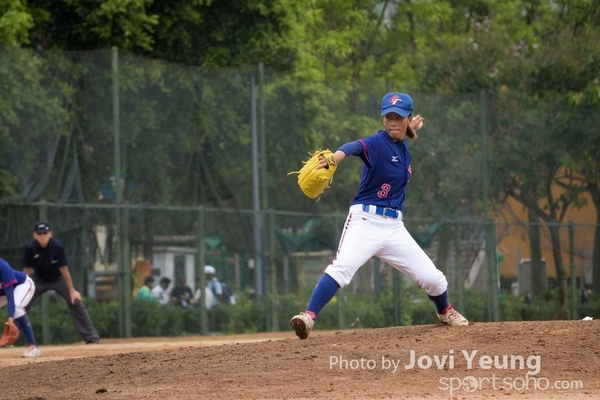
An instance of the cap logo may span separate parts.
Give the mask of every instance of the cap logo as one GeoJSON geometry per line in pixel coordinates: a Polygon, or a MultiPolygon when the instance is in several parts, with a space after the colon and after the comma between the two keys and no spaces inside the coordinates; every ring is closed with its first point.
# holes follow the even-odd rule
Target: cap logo
{"type": "Polygon", "coordinates": [[[390,103],[394,105],[396,105],[397,102],[402,102],[402,99],[397,95],[393,95],[389,100],[390,103]]]}
{"type": "Polygon", "coordinates": [[[50,227],[48,223],[44,222],[38,222],[34,227],[34,231],[40,233],[45,232],[43,233],[50,231],[51,228],[50,227]]]}

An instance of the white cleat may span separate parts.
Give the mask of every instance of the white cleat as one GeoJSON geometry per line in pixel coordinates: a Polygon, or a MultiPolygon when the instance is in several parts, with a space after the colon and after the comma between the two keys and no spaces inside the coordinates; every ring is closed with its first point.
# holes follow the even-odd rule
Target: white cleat
{"type": "Polygon", "coordinates": [[[438,319],[443,323],[450,326],[465,326],[469,325],[468,320],[457,311],[451,308],[443,314],[438,314],[438,319]]]}
{"type": "Polygon", "coordinates": [[[26,358],[32,358],[39,357],[41,356],[41,352],[38,347],[32,346],[30,346],[23,354],[22,356],[26,358]]]}
{"type": "Polygon", "coordinates": [[[314,321],[308,313],[302,312],[291,319],[291,325],[295,331],[296,335],[302,340],[307,339],[314,325],[314,321]]]}

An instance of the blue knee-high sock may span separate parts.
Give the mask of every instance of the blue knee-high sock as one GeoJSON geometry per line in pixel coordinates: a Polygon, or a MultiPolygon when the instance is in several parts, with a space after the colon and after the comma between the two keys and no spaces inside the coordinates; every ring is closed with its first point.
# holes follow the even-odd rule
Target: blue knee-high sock
{"type": "Polygon", "coordinates": [[[308,304],[307,311],[313,313],[314,313],[313,319],[316,319],[316,316],[321,312],[324,307],[333,297],[336,293],[340,287],[336,281],[332,277],[327,274],[323,274],[312,293],[311,297],[308,304]]]}
{"type": "Polygon", "coordinates": [[[428,296],[434,303],[438,314],[443,314],[450,306],[449,298],[448,295],[448,291],[446,290],[445,292],[440,295],[436,296],[432,296],[428,295],[428,296]]]}
{"type": "Polygon", "coordinates": [[[34,335],[33,329],[27,314],[26,314],[21,317],[14,319],[14,321],[24,335],[27,342],[30,346],[37,346],[34,335]]]}

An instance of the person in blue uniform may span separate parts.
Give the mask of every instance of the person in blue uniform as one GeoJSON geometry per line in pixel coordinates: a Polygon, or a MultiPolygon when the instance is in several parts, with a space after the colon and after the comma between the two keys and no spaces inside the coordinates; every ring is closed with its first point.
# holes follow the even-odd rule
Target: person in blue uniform
{"type": "Polygon", "coordinates": [[[81,295],[74,287],[69,270],[65,251],[61,242],[53,236],[50,224],[44,221],[39,221],[34,226],[33,235],[34,239],[25,246],[22,261],[23,270],[30,276],[35,284],[35,293],[31,302],[28,307],[41,295],[47,291],[52,290],[65,299],[76,326],[83,340],[88,344],[100,344],[100,339],[98,333],[91,320],[82,299],[81,295]]]}
{"type": "MultiPolygon", "coordinates": [[[[291,325],[300,339],[306,339],[313,327],[318,314],[333,297],[339,289],[347,285],[361,266],[374,256],[409,276],[424,289],[434,304],[439,321],[450,326],[468,325],[468,320],[452,307],[448,299],[447,279],[408,232],[403,222],[406,188],[412,175],[412,162],[407,139],[417,139],[416,130],[422,127],[423,118],[419,115],[413,116],[414,101],[407,93],[391,92],[382,97],[381,113],[384,130],[380,130],[371,136],[344,144],[333,154],[337,165],[348,156],[357,156],[363,161],[362,176],[358,191],[351,203],[335,258],[326,268],[311,296],[306,311],[294,316],[291,320],[291,325]]],[[[327,162],[323,156],[319,168],[327,167],[327,162]]]]}
{"type": "Polygon", "coordinates": [[[31,302],[35,289],[34,281],[23,272],[14,270],[5,259],[0,258],[0,307],[7,306],[7,322],[15,324],[23,334],[28,345],[28,349],[23,353],[23,357],[31,358],[40,356],[41,352],[38,347],[35,339],[34,332],[25,307],[31,302]]]}

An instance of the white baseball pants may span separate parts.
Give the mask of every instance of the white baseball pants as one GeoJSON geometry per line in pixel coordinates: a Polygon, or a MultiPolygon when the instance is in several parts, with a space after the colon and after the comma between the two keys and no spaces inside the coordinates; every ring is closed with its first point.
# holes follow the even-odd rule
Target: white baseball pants
{"type": "MultiPolygon", "coordinates": [[[[14,291],[15,310],[14,319],[20,318],[27,313],[25,308],[30,302],[35,292],[35,286],[33,281],[28,275],[26,279],[22,284],[15,286],[14,291]]],[[[5,306],[7,303],[7,296],[0,296],[0,308],[5,306]]]]}
{"type": "Polygon", "coordinates": [[[408,275],[431,296],[438,296],[445,292],[448,286],[446,278],[442,272],[436,268],[431,259],[412,237],[405,227],[402,218],[395,219],[364,211],[362,205],[354,205],[350,208],[341,237],[336,257],[324,272],[331,276],[341,287],[348,285],[354,275],[371,257],[376,256],[400,271],[408,275]]]}

